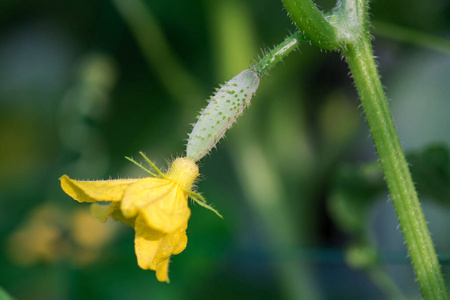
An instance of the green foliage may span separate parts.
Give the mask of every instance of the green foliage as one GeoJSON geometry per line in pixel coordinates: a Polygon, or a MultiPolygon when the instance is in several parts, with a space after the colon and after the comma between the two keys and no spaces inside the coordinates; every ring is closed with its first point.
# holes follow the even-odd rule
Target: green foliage
{"type": "MultiPolygon", "coordinates": [[[[328,206],[329,212],[336,224],[342,230],[355,236],[358,240],[366,235],[368,215],[371,208],[380,194],[387,192],[386,186],[381,168],[376,161],[362,166],[350,165],[341,166],[334,177],[333,182],[333,187],[328,200],[328,206]]],[[[408,161],[411,166],[411,170],[412,176],[419,194],[444,205],[450,205],[450,152],[449,148],[443,145],[431,145],[420,151],[410,153],[406,155],[408,161]]]]}
{"type": "Polygon", "coordinates": [[[330,214],[341,230],[353,235],[358,240],[365,239],[367,234],[367,223],[369,211],[380,192],[385,190],[385,184],[381,170],[377,163],[373,163],[361,167],[357,166],[347,165],[339,168],[333,183],[333,188],[328,201],[328,209],[330,214]]]}
{"type": "Polygon", "coordinates": [[[0,289],[0,300],[13,300],[13,299],[1,286],[0,289]]]}
{"type": "Polygon", "coordinates": [[[420,152],[412,153],[407,156],[408,161],[411,166],[411,170],[419,195],[427,196],[437,201],[446,206],[450,205],[450,155],[449,148],[444,145],[434,145],[426,148],[420,152]]]}
{"type": "MultiPolygon", "coordinates": [[[[372,234],[369,230],[368,220],[370,211],[381,194],[387,192],[381,168],[376,162],[361,166],[347,165],[340,167],[333,181],[333,188],[328,199],[328,212],[337,226],[351,237],[346,250],[345,258],[347,263],[350,267],[363,270],[371,280],[390,296],[403,297],[391,280],[377,265],[379,260],[377,250],[371,238],[372,234]]],[[[448,205],[450,199],[449,195],[450,177],[449,151],[448,147],[441,145],[427,146],[424,150],[408,154],[407,158],[411,165],[412,175],[419,194],[433,200],[437,201],[443,205],[448,205]]]]}
{"type": "MultiPolygon", "coordinates": [[[[333,180],[333,188],[328,201],[329,212],[338,226],[345,232],[358,236],[364,233],[366,228],[367,214],[379,195],[387,192],[386,186],[380,166],[375,162],[361,166],[351,165],[340,166],[333,180]]],[[[432,145],[427,147],[423,150],[407,154],[407,159],[411,166],[411,172],[417,189],[419,194],[433,200],[445,205],[449,205],[450,197],[449,191],[450,183],[450,153],[448,147],[441,145],[432,145]]]]}

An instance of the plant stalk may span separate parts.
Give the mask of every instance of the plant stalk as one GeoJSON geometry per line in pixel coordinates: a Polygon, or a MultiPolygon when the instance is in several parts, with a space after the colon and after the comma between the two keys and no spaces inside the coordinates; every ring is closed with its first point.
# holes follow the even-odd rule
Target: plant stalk
{"type": "Polygon", "coordinates": [[[303,34],[305,34],[311,41],[322,49],[331,50],[337,49],[339,45],[336,36],[335,29],[317,8],[312,0],[282,0],[283,3],[290,17],[303,34]]]}
{"type": "Polygon", "coordinates": [[[374,59],[370,38],[367,16],[368,5],[367,0],[342,0],[327,20],[317,9],[311,0],[283,0],[286,9],[296,25],[312,39],[320,39],[315,43],[320,46],[325,44],[324,50],[337,43],[350,68],[366,117],[374,143],[376,148],[389,190],[405,240],[415,273],[424,299],[449,299],[445,284],[437,257],[418,198],[406,160],[402,149],[374,59]],[[333,25],[327,21],[332,19],[333,25]]]}
{"type": "Polygon", "coordinates": [[[291,52],[298,48],[300,42],[305,40],[304,36],[301,32],[297,31],[289,36],[281,43],[265,53],[263,57],[253,64],[252,65],[252,70],[256,72],[260,76],[264,75],[268,75],[268,71],[274,67],[277,63],[281,61],[291,52]]]}
{"type": "Polygon", "coordinates": [[[364,34],[364,36],[353,43],[349,43],[342,52],[349,66],[354,79],[381,164],[389,190],[406,243],[415,273],[424,299],[449,299],[448,295],[437,257],[417,195],[412,179],[398,136],[383,88],[379,76],[374,59],[370,40],[368,34],[364,34]]]}

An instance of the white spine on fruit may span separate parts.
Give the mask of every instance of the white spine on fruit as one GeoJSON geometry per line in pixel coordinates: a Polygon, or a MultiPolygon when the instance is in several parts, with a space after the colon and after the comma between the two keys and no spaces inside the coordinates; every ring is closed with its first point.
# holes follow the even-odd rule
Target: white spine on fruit
{"type": "Polygon", "coordinates": [[[186,151],[186,157],[196,161],[200,160],[203,157],[213,148],[242,113],[244,109],[250,105],[251,98],[258,88],[260,78],[253,70],[249,69],[240,73],[222,86],[217,91],[211,98],[207,106],[202,110],[197,118],[198,120],[189,136],[186,151]]]}

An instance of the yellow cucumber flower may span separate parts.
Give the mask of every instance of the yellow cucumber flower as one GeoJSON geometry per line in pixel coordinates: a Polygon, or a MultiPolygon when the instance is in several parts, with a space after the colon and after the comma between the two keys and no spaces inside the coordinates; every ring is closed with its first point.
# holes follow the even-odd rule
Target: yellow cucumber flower
{"type": "Polygon", "coordinates": [[[169,256],[181,253],[185,249],[187,242],[186,229],[191,214],[187,200],[189,196],[200,205],[212,210],[220,216],[215,210],[208,205],[202,196],[192,191],[191,188],[199,174],[198,166],[193,160],[186,158],[179,158],[174,160],[168,173],[164,174],[146,157],[141,153],[157,174],[151,172],[130,158],[128,159],[148,172],[152,176],[140,179],[124,179],[100,181],[79,181],[71,179],[66,175],[61,176],[61,186],[65,193],[80,202],[110,202],[107,206],[94,203],[90,209],[96,217],[104,222],[111,215],[116,219],[135,228],[135,250],[139,266],[143,269],[150,269],[156,271],[157,280],[169,282],[168,273],[169,256]]]}

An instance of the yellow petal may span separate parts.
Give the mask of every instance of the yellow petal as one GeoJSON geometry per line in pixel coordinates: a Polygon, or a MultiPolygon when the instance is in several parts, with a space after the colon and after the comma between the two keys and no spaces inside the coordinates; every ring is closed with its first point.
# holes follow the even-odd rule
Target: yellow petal
{"type": "Polygon", "coordinates": [[[191,215],[191,211],[188,206],[187,196],[179,186],[175,186],[171,192],[164,197],[160,198],[141,209],[140,213],[145,219],[148,225],[151,227],[166,233],[171,233],[178,230],[186,225],[191,215]]]}
{"type": "Polygon", "coordinates": [[[133,218],[126,218],[122,213],[120,209],[117,209],[116,211],[115,209],[111,216],[116,220],[121,222],[122,223],[133,228],[134,228],[135,224],[135,217],[133,218]]]}
{"type": "Polygon", "coordinates": [[[150,177],[148,178],[144,178],[139,180],[132,185],[130,185],[130,190],[124,194],[121,205],[121,210],[125,217],[136,217],[141,207],[146,206],[153,198],[158,197],[168,191],[171,183],[172,182],[168,179],[150,177]]]}
{"type": "Polygon", "coordinates": [[[169,258],[159,263],[156,269],[156,276],[159,282],[165,282],[169,283],[170,281],[168,275],[169,258]]]}
{"type": "Polygon", "coordinates": [[[90,209],[91,213],[94,217],[102,222],[106,222],[110,215],[112,215],[115,211],[120,209],[120,206],[118,202],[112,202],[111,204],[105,205],[94,203],[90,205],[90,209]]]}
{"type": "Polygon", "coordinates": [[[63,175],[60,179],[62,188],[64,192],[74,199],[80,202],[112,201],[120,201],[125,191],[129,185],[139,180],[139,179],[110,180],[102,181],[79,181],[71,179],[66,175],[63,175]]]}
{"type": "Polygon", "coordinates": [[[155,270],[158,281],[164,281],[169,282],[168,273],[168,267],[170,256],[173,255],[178,254],[184,250],[187,244],[186,228],[187,224],[181,229],[171,234],[164,234],[149,228],[141,216],[136,217],[135,229],[136,233],[135,240],[135,249],[139,266],[143,269],[148,269],[155,270]]]}
{"type": "Polygon", "coordinates": [[[102,222],[106,222],[111,215],[115,220],[119,221],[128,226],[134,227],[135,223],[135,218],[125,218],[120,210],[120,202],[113,202],[108,205],[103,205],[98,203],[94,203],[90,205],[90,209],[91,213],[94,217],[102,222]]]}
{"type": "Polygon", "coordinates": [[[135,226],[136,235],[135,236],[135,250],[139,267],[143,269],[151,269],[152,263],[154,259],[162,241],[164,234],[160,232],[150,229],[142,218],[138,216],[136,219],[135,226]]]}
{"type": "Polygon", "coordinates": [[[170,233],[180,229],[187,224],[191,213],[187,201],[187,195],[179,184],[169,179],[153,178],[145,178],[129,186],[125,192],[121,204],[121,209],[125,217],[132,217],[139,214],[143,216],[148,226],[158,231],[166,233],[170,233]]]}

